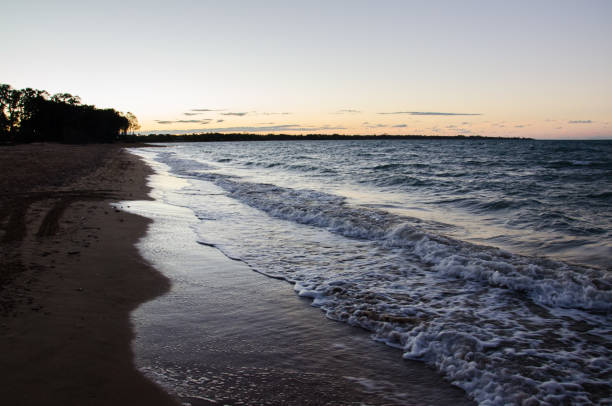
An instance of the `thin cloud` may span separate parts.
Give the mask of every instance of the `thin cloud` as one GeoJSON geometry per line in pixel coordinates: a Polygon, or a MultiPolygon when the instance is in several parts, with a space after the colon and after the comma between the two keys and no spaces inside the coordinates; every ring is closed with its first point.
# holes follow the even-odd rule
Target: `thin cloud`
{"type": "Polygon", "coordinates": [[[194,116],[199,115],[204,113],[201,112],[187,112],[183,113],[183,115],[188,116],[194,116]]]}
{"type": "Polygon", "coordinates": [[[215,121],[218,123],[220,123],[226,121],[223,119],[219,119],[215,121]]]}
{"type": "Polygon", "coordinates": [[[211,121],[208,119],[202,120],[192,119],[190,120],[154,120],[159,124],[164,124],[162,125],[181,123],[200,123],[207,124],[211,121]]]}
{"type": "Polygon", "coordinates": [[[408,126],[405,124],[396,124],[398,125],[394,125],[391,127],[396,128],[405,128],[408,126]]]}
{"type": "Polygon", "coordinates": [[[223,111],[223,109],[210,109],[203,108],[199,109],[192,109],[189,111],[196,112],[210,112],[223,111]]]}
{"type": "Polygon", "coordinates": [[[357,114],[362,112],[360,110],[352,109],[341,109],[334,113],[335,114],[357,114]]]}
{"type": "Polygon", "coordinates": [[[221,113],[221,115],[228,116],[244,116],[248,114],[248,112],[229,112],[227,113],[221,113]]]}
{"type": "Polygon", "coordinates": [[[568,124],[589,124],[593,123],[592,120],[572,120],[568,121],[568,124]]]}
{"type": "Polygon", "coordinates": [[[454,132],[458,134],[471,134],[471,132],[469,129],[457,126],[458,125],[451,124],[453,125],[448,125],[444,128],[446,129],[454,132]]]}
{"type": "Polygon", "coordinates": [[[294,113],[289,112],[262,112],[258,114],[265,115],[290,115],[294,113]]]}
{"type": "Polygon", "coordinates": [[[377,113],[383,115],[402,115],[425,116],[479,116],[483,114],[479,113],[463,113],[441,112],[429,112],[407,111],[397,111],[395,112],[383,112],[377,113]]]}

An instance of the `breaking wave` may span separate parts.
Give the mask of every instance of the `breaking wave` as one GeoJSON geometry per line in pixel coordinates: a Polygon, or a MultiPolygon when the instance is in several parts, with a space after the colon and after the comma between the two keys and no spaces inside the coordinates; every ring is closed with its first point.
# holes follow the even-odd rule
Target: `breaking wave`
{"type": "MultiPolygon", "coordinates": [[[[156,152],[155,159],[168,165],[174,173],[192,181],[190,206],[202,221],[202,228],[197,230],[201,243],[215,246],[231,258],[245,262],[258,272],[291,282],[299,296],[308,297],[330,318],[372,331],[374,339],[400,349],[404,358],[424,361],[434,366],[481,404],[590,404],[612,402],[608,377],[612,371],[609,347],[611,341],[612,278],[606,270],[542,257],[521,255],[497,248],[471,243],[430,231],[424,220],[351,204],[342,196],[318,190],[247,181],[243,177],[220,174],[212,164],[196,159],[183,159],[178,152],[156,152]],[[208,199],[206,205],[197,201],[198,182],[211,182],[223,190],[226,196],[257,210],[251,217],[241,217],[208,199]],[[212,234],[208,225],[215,223],[212,234]]],[[[502,210],[513,205],[513,201],[501,200],[482,210],[502,210]]]]}

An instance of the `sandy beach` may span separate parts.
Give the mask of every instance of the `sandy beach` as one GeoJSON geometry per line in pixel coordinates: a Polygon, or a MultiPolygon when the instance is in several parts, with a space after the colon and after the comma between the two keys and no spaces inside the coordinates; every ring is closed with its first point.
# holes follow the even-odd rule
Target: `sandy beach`
{"type": "Polygon", "coordinates": [[[117,211],[109,203],[121,200],[147,198],[146,177],[150,169],[136,158],[115,145],[72,146],[53,144],[33,144],[0,147],[0,247],[0,347],[3,351],[0,355],[0,400],[5,405],[108,405],[133,404],[170,405],[175,403],[170,397],[135,370],[130,342],[134,336],[128,314],[140,304],[167,291],[170,282],[142,260],[134,245],[145,232],[149,221],[145,218],[117,211]]]}
{"type": "MultiPolygon", "coordinates": [[[[116,145],[71,146],[48,144],[3,147],[0,162],[3,173],[0,188],[2,210],[1,235],[0,347],[1,402],[13,405],[104,405],[141,404],[152,405],[237,403],[278,404],[421,404],[443,404],[451,399],[454,404],[470,404],[461,391],[448,385],[438,374],[419,363],[398,363],[395,350],[380,344],[373,346],[365,331],[328,320],[306,300],[298,300],[286,282],[269,279],[228,258],[215,248],[198,245],[191,234],[192,215],[150,199],[146,178],[154,172],[143,161],[116,145]],[[194,379],[207,382],[194,388],[194,379]],[[146,261],[154,263],[163,276],[146,261]],[[120,210],[111,205],[120,201],[120,210]]],[[[175,180],[158,175],[149,178],[155,187],[175,189],[175,180]]]]}

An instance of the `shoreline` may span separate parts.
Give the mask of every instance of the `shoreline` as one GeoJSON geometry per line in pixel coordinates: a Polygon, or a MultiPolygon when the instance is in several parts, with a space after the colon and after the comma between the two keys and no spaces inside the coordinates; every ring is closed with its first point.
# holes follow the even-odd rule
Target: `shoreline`
{"type": "Polygon", "coordinates": [[[369,140],[460,140],[483,141],[534,141],[535,139],[527,137],[499,137],[476,135],[418,135],[420,134],[390,135],[354,134],[350,135],[332,134],[308,134],[300,135],[278,134],[240,133],[209,132],[197,133],[184,133],[179,131],[178,133],[173,132],[169,133],[154,133],[125,136],[123,141],[127,143],[133,142],[140,143],[181,142],[241,142],[264,141],[334,141],[369,140]]]}
{"type": "MultiPolygon", "coordinates": [[[[198,365],[198,360],[217,359],[222,365],[229,354],[242,354],[251,347],[257,355],[287,347],[291,353],[271,357],[284,360],[291,366],[324,365],[331,359],[346,359],[346,354],[334,354],[338,341],[327,341],[332,328],[315,323],[306,313],[295,329],[283,330],[296,321],[294,316],[284,322],[286,315],[280,306],[292,307],[295,300],[271,289],[275,282],[245,275],[254,270],[296,282],[293,289],[322,309],[327,317],[369,330],[375,341],[386,343],[408,359],[425,362],[480,402],[506,400],[510,402],[535,401],[603,401],[609,397],[606,372],[606,347],[607,274],[537,257],[524,256],[447,237],[414,224],[411,219],[379,211],[380,203],[410,201],[399,194],[370,199],[373,207],[345,204],[353,192],[341,188],[346,180],[361,181],[359,168],[378,166],[380,154],[370,154],[366,145],[327,153],[322,143],[316,148],[297,152],[278,145],[238,151],[233,146],[215,147],[170,145],[164,150],[146,149],[133,150],[158,172],[150,180],[156,205],[134,204],[131,208],[156,219],[141,246],[143,255],[174,282],[172,292],[141,307],[146,333],[137,336],[145,341],[143,366],[158,365],[149,375],[173,388],[178,377],[187,376],[186,382],[220,381],[198,365]],[[331,170],[341,153],[359,164],[334,176],[331,170]],[[299,341],[291,335],[295,332],[307,344],[327,342],[314,350],[296,351],[299,341]],[[207,252],[217,249],[227,254],[222,265],[214,267],[207,252]],[[189,209],[182,226],[177,208],[189,209]],[[549,382],[556,382],[564,388],[551,393],[549,382]],[[315,354],[323,359],[303,359],[303,354],[315,354]],[[173,335],[155,333],[165,326],[173,335]],[[310,164],[313,158],[320,158],[320,163],[310,164]],[[163,351],[151,350],[157,344],[163,351]],[[567,355],[558,359],[559,350],[567,355]]],[[[344,372],[361,370],[354,364],[338,371],[337,364],[322,368],[314,367],[307,372],[333,371],[332,375],[371,379],[382,374],[344,372]]],[[[439,153],[435,149],[423,154],[424,161],[439,155],[452,156],[454,151],[439,153]]],[[[397,159],[400,169],[390,176],[400,175],[412,155],[397,159]]],[[[218,369],[231,372],[231,376],[243,377],[225,364],[218,369]]],[[[496,147],[484,162],[505,152],[496,147]]],[[[472,155],[470,150],[456,154],[456,160],[472,155]]],[[[220,395],[206,387],[205,398],[220,395]]],[[[366,179],[382,180],[387,172],[366,179]]],[[[373,355],[372,346],[360,352],[373,355]]]]}
{"type": "Polygon", "coordinates": [[[130,404],[177,405],[176,401],[137,371],[131,346],[134,335],[130,314],[139,305],[169,291],[169,280],[152,268],[140,255],[135,245],[145,234],[151,220],[115,209],[109,204],[120,201],[149,199],[146,181],[151,169],[137,157],[116,145],[93,145],[81,146],[50,144],[32,144],[1,148],[0,165],[6,175],[0,184],[2,215],[0,219],[0,239],[2,248],[0,282],[0,345],[4,349],[0,361],[1,380],[0,399],[11,405],[130,404]]]}
{"type": "Polygon", "coordinates": [[[401,405],[408,404],[437,404],[474,405],[462,389],[453,386],[435,370],[421,362],[402,359],[397,349],[371,340],[370,333],[362,328],[330,320],[307,298],[299,297],[290,283],[262,275],[245,263],[226,255],[219,248],[203,243],[195,229],[200,220],[185,201],[196,189],[201,194],[196,197],[203,207],[223,206],[238,210],[231,198],[221,194],[212,183],[193,183],[173,175],[149,159],[145,150],[139,150],[155,170],[149,181],[153,201],[122,202],[122,209],[154,219],[146,236],[137,244],[143,256],[172,281],[172,291],[139,307],[132,315],[137,335],[133,345],[139,370],[184,402],[194,405],[217,404],[294,404],[298,405],[343,404],[401,405]]]}

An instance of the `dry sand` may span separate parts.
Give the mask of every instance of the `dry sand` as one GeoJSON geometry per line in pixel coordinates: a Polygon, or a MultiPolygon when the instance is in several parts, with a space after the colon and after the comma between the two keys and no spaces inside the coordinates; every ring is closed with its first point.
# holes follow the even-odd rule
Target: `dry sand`
{"type": "Polygon", "coordinates": [[[133,335],[129,315],[138,305],[167,291],[170,283],[141,258],[133,244],[145,233],[149,220],[112,209],[110,202],[147,198],[146,176],[151,169],[116,145],[70,146],[51,143],[0,147],[0,403],[8,405],[169,405],[177,403],[135,369],[130,345],[133,335]]]}

